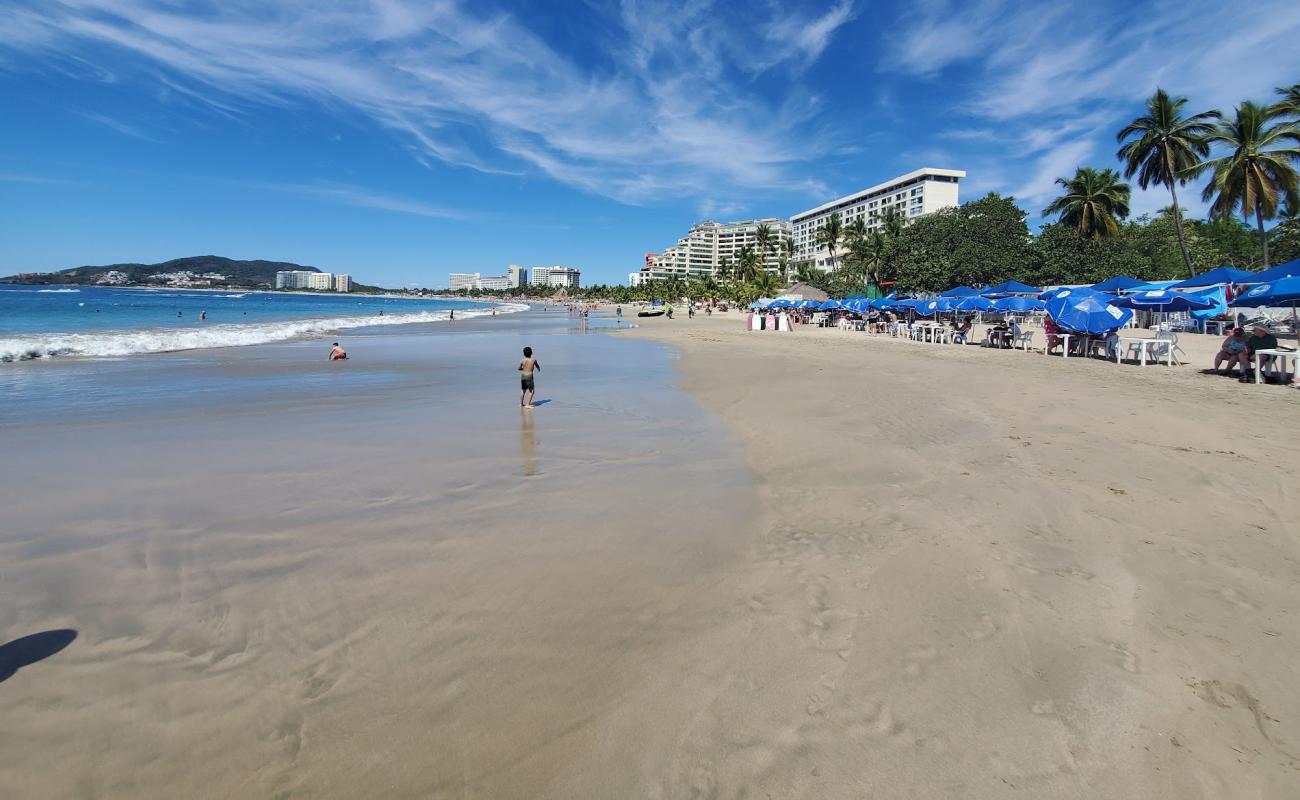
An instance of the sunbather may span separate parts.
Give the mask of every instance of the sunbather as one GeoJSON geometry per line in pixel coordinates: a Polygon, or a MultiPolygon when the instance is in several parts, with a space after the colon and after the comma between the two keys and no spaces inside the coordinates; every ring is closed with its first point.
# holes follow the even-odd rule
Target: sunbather
{"type": "Polygon", "coordinates": [[[1244,328],[1237,327],[1233,329],[1223,342],[1220,351],[1216,354],[1212,370],[1216,372],[1220,371],[1221,365],[1225,363],[1230,366],[1224,374],[1230,373],[1232,367],[1240,364],[1242,355],[1248,347],[1244,328]]]}

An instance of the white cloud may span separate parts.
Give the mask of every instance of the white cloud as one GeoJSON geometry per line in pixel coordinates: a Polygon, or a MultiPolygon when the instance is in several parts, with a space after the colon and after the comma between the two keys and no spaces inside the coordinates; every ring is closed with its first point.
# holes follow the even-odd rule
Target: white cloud
{"type": "Polygon", "coordinates": [[[44,55],[46,65],[87,48],[111,48],[128,57],[111,60],[115,79],[152,79],[171,96],[197,100],[231,115],[245,114],[252,105],[316,103],[354,108],[412,140],[424,156],[489,172],[522,173],[538,170],[564,183],[627,202],[645,202],[664,190],[680,195],[704,191],[733,203],[764,187],[796,191],[807,185],[800,173],[841,142],[810,128],[809,116],[778,113],[805,93],[780,76],[757,92],[741,76],[779,67],[791,76],[818,58],[854,13],[851,1],[841,0],[820,14],[796,16],[777,6],[735,9],[708,1],[624,0],[615,13],[597,21],[598,9],[580,8],[570,13],[593,14],[592,29],[611,29],[609,36],[592,35],[598,57],[579,60],[549,44],[517,18],[454,0],[297,0],[276,4],[239,0],[193,8],[166,0],[66,0],[29,3],[19,10],[20,26],[0,27],[0,51],[44,55]]]}
{"type": "Polygon", "coordinates": [[[315,197],[350,206],[396,212],[429,218],[462,220],[477,216],[470,212],[454,209],[443,208],[412,199],[378,192],[361,187],[343,184],[302,184],[240,181],[237,183],[251,188],[292,193],[315,197]]]}

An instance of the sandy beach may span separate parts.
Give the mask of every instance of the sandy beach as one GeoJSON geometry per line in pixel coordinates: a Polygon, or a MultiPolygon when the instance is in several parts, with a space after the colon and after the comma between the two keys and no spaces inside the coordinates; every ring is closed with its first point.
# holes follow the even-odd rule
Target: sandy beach
{"type": "MultiPolygon", "coordinates": [[[[1300,778],[1300,693],[1292,679],[1300,645],[1296,601],[1300,570],[1294,475],[1300,448],[1295,390],[1199,375],[1191,366],[1171,369],[956,347],[802,327],[794,334],[746,333],[734,315],[651,321],[636,332],[682,349],[681,385],[720,415],[743,443],[760,491],[762,519],[752,557],[767,575],[748,603],[753,629],[712,705],[682,737],[673,773],[700,797],[1291,797],[1300,778]]],[[[1198,359],[1219,340],[1184,337],[1198,359]]]]}
{"type": "Polygon", "coordinates": [[[649,320],[633,331],[573,335],[554,312],[471,322],[427,335],[350,336],[355,360],[327,373],[318,341],[149,357],[93,367],[27,363],[24,402],[36,403],[46,376],[70,392],[109,392],[55,425],[8,410],[0,498],[8,512],[0,545],[0,637],[75,629],[76,640],[0,679],[0,708],[10,732],[0,752],[3,797],[840,798],[1150,797],[1155,798],[1290,798],[1300,776],[1300,695],[1292,678],[1300,649],[1295,472],[1300,447],[1294,391],[1169,370],[803,329],[790,335],[744,333],[736,315],[649,320]],[[538,350],[541,407],[527,416],[515,407],[513,363],[523,342],[538,350]],[[183,403],[157,388],[189,386],[183,403]]]}

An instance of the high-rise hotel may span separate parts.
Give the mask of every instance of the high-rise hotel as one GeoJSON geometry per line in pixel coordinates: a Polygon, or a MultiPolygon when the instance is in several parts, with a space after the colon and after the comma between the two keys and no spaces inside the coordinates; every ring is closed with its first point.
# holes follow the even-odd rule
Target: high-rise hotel
{"type": "Polygon", "coordinates": [[[660,279],[675,277],[685,280],[715,276],[724,261],[734,266],[743,248],[748,247],[757,253],[757,232],[759,224],[767,224],[771,234],[769,249],[762,259],[764,269],[774,273],[779,270],[781,241],[791,239],[791,225],[783,219],[767,218],[723,223],[708,221],[697,224],[674,245],[652,259],[648,253],[641,273],[641,279],[660,279]]]}
{"type": "MultiPolygon", "coordinates": [[[[896,209],[906,224],[923,215],[958,205],[958,181],[966,176],[965,171],[945,169],[922,168],[794,215],[791,219],[794,243],[794,262],[809,261],[822,270],[831,265],[825,246],[817,244],[817,231],[837,212],[844,226],[859,219],[864,220],[869,231],[880,227],[882,213],[887,209],[896,209]]],[[[846,252],[842,245],[837,249],[836,258],[846,252]]]]}

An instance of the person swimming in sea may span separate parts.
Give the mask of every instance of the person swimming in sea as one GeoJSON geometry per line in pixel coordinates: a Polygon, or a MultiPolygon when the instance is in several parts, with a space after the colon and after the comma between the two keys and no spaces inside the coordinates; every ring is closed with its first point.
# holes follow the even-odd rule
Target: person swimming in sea
{"type": "Polygon", "coordinates": [[[206,310],[201,310],[199,317],[200,321],[206,320],[206,310]]]}
{"type": "Polygon", "coordinates": [[[328,358],[329,361],[345,360],[349,357],[346,352],[338,342],[333,342],[328,358]]]}
{"type": "Polygon", "coordinates": [[[535,371],[540,371],[540,365],[533,355],[532,348],[525,346],[523,350],[523,357],[519,363],[517,369],[521,374],[521,388],[520,403],[521,407],[529,409],[533,408],[533,400],[535,396],[535,382],[534,375],[535,371]]]}

